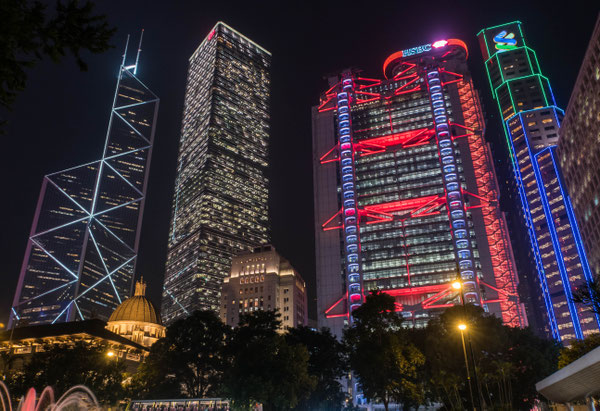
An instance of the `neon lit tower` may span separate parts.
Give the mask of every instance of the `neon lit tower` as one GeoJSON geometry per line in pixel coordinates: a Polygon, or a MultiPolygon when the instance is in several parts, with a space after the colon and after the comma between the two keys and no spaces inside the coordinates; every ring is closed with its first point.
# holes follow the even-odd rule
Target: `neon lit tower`
{"type": "Polygon", "coordinates": [[[327,326],[339,335],[351,317],[351,311],[362,303],[367,292],[378,289],[395,297],[398,311],[417,327],[423,327],[435,312],[460,302],[460,297],[450,284],[460,275],[466,301],[480,305],[512,326],[526,326],[527,320],[517,294],[517,277],[504,217],[498,206],[498,191],[489,148],[484,139],[484,124],[479,101],[466,65],[467,49],[461,40],[449,39],[393,53],[383,64],[384,79],[365,78],[350,69],[330,80],[330,89],[323,93],[319,106],[313,108],[313,138],[318,310],[319,326],[327,326]]]}
{"type": "Polygon", "coordinates": [[[590,280],[590,271],[573,213],[570,199],[565,191],[555,152],[563,111],[557,107],[548,79],[542,74],[535,52],[528,47],[522,32],[520,22],[513,22],[482,30],[478,35],[493,96],[497,103],[502,118],[514,173],[534,257],[551,333],[554,338],[567,343],[575,338],[580,339],[591,333],[598,332],[600,323],[598,317],[576,305],[571,301],[572,290],[590,280]]]}
{"type": "Polygon", "coordinates": [[[221,286],[224,278],[230,274],[232,257],[267,243],[269,239],[268,200],[268,181],[265,174],[268,163],[270,73],[271,53],[224,23],[218,22],[190,58],[174,198],[161,312],[163,321],[167,324],[198,309],[211,309],[218,312],[221,286]]]}
{"type": "Polygon", "coordinates": [[[25,324],[45,324],[94,318],[107,319],[117,306],[132,293],[135,266],[159,99],[135,76],[142,39],[134,65],[125,65],[126,49],[120,70],[102,159],[45,176],[40,195],[11,312],[10,326],[25,324]]]}

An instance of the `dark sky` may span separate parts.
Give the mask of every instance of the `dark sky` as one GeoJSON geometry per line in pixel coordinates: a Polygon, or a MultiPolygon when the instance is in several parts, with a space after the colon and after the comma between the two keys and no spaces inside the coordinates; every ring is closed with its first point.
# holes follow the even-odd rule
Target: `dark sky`
{"type": "Polygon", "coordinates": [[[149,296],[159,307],[164,268],[188,58],[217,21],[222,20],[272,52],[272,101],[270,213],[273,227],[272,243],[298,269],[309,285],[309,299],[315,298],[310,108],[327,87],[323,76],[349,66],[363,68],[366,75],[381,77],[381,65],[389,54],[402,49],[452,37],[464,40],[470,48],[469,63],[476,85],[482,93],[490,114],[494,113],[476,36],[481,28],[515,20],[521,20],[530,46],[536,50],[544,74],[549,77],[559,106],[566,106],[599,10],[591,1],[563,2],[564,7],[553,7],[550,1],[523,2],[393,1],[332,2],[198,1],[110,1],[98,2],[96,11],[107,15],[110,24],[119,28],[111,43],[116,47],[103,55],[84,56],[90,67],[89,72],[81,73],[71,58],[57,65],[46,61],[29,71],[27,89],[18,98],[2,140],[2,199],[0,203],[2,220],[0,272],[3,282],[0,292],[0,322],[6,319],[12,301],[43,176],[52,172],[99,159],[102,152],[122,50],[128,32],[136,39],[140,29],[145,28],[144,42],[137,76],[161,98],[142,232],[137,270],[149,283],[149,296]]]}

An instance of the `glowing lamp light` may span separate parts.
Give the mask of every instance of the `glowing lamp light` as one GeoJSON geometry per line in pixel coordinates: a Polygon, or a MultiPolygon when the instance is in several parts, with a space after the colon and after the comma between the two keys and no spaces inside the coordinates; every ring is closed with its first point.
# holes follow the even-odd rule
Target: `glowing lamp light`
{"type": "Polygon", "coordinates": [[[461,289],[462,285],[460,281],[455,281],[453,282],[452,283],[452,288],[455,288],[453,289],[457,290],[461,289]]]}
{"type": "Polygon", "coordinates": [[[467,328],[466,324],[465,324],[462,323],[458,325],[459,330],[463,331],[467,329],[467,328]]]}
{"type": "Polygon", "coordinates": [[[115,356],[115,355],[114,351],[108,351],[106,355],[109,357],[111,357],[115,356]]]}
{"type": "Polygon", "coordinates": [[[449,43],[448,42],[447,40],[439,40],[435,42],[432,45],[433,48],[440,48],[445,46],[449,43]]]}

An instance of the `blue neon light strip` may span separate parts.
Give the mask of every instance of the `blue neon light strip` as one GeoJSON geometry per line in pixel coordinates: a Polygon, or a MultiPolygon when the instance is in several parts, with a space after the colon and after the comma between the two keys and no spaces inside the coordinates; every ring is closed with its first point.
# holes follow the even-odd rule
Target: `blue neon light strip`
{"type": "MultiPolygon", "coordinates": [[[[513,168],[517,182],[518,191],[527,224],[527,229],[534,254],[535,261],[539,279],[542,290],[542,295],[549,318],[550,326],[553,338],[560,341],[560,335],[547,282],[544,268],[541,259],[541,255],[534,228],[528,200],[526,195],[513,141],[513,137],[507,122],[503,122],[509,136],[510,148],[514,154],[514,164],[513,168]]],[[[523,138],[527,138],[523,128],[523,138]]]]}
{"type": "MultiPolygon", "coordinates": [[[[576,308],[572,300],[572,295],[567,271],[564,262],[561,248],[553,218],[544,184],[539,168],[537,157],[546,152],[550,148],[547,148],[534,155],[533,155],[525,127],[523,123],[522,115],[519,115],[519,119],[523,132],[523,136],[527,146],[528,153],[532,166],[537,184],[549,231],[552,241],[555,253],[555,259],[557,262],[564,290],[576,337],[579,339],[583,338],[580,324],[576,308]]],[[[555,168],[555,172],[558,178],[558,173],[555,168]]]]}

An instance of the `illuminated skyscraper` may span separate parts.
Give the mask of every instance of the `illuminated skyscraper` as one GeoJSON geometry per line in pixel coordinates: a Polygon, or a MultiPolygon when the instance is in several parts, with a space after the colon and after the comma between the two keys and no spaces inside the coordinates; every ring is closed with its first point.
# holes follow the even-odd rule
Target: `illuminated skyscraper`
{"type": "Polygon", "coordinates": [[[566,187],[571,196],[573,208],[577,219],[592,273],[600,276],[600,18],[599,16],[592,36],[559,132],[559,140],[557,152],[559,161],[566,183],[566,187]]]}
{"type": "Polygon", "coordinates": [[[460,302],[460,295],[451,285],[460,275],[466,301],[482,306],[512,326],[525,326],[527,321],[517,293],[518,282],[504,217],[498,206],[498,190],[489,148],[483,137],[484,125],[478,95],[473,86],[466,64],[467,48],[461,40],[447,39],[400,51],[389,56],[383,66],[384,79],[367,78],[348,70],[330,80],[330,89],[322,95],[320,105],[313,109],[313,143],[316,237],[318,326],[328,326],[338,335],[351,317],[351,311],[362,303],[367,292],[379,289],[395,297],[397,309],[407,321],[422,328],[436,312],[460,302]]]}
{"type": "Polygon", "coordinates": [[[125,56],[121,65],[102,159],[45,176],[40,195],[11,312],[10,325],[41,324],[96,318],[106,320],[122,301],[131,296],[154,132],[159,100],[135,75],[138,64],[125,66],[125,56]]]}
{"type": "Polygon", "coordinates": [[[570,199],[564,187],[555,152],[563,111],[557,107],[548,79],[542,74],[535,52],[528,47],[522,32],[520,22],[514,22],[482,30],[478,35],[493,96],[497,103],[502,118],[514,173],[537,270],[551,334],[556,339],[567,343],[576,338],[580,339],[599,330],[599,318],[572,303],[572,292],[576,287],[584,286],[591,276],[590,271],[574,217],[570,199]]]}
{"type": "Polygon", "coordinates": [[[269,237],[267,167],[269,127],[270,66],[271,54],[266,50],[225,24],[219,21],[190,58],[177,172],[161,311],[163,320],[167,324],[198,309],[211,309],[218,312],[221,286],[224,278],[229,274],[232,257],[268,242],[269,237]]]}

